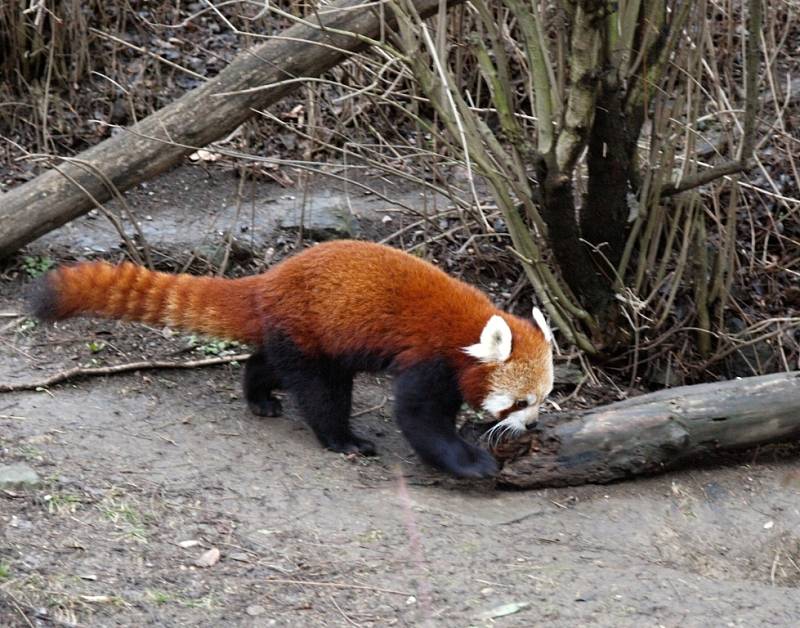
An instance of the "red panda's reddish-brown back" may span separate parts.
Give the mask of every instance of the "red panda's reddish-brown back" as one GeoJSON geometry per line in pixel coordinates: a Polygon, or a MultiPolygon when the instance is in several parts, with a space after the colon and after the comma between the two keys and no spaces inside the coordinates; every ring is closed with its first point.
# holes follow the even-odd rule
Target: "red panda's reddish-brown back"
{"type": "Polygon", "coordinates": [[[478,290],[449,276],[431,264],[392,248],[372,243],[349,241],[337,241],[316,246],[282,262],[267,273],[258,284],[259,297],[269,317],[307,351],[341,354],[368,352],[400,354],[400,359],[412,361],[432,355],[450,353],[476,341],[487,319],[496,311],[486,296],[478,290]]]}

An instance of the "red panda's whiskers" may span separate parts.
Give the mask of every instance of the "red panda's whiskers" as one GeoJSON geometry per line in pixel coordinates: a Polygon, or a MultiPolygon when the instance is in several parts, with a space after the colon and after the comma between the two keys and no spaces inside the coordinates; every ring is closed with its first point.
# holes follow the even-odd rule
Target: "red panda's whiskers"
{"type": "Polygon", "coordinates": [[[512,436],[525,430],[516,417],[510,416],[496,424],[485,433],[485,437],[489,445],[493,446],[499,443],[507,436],[512,436]]]}

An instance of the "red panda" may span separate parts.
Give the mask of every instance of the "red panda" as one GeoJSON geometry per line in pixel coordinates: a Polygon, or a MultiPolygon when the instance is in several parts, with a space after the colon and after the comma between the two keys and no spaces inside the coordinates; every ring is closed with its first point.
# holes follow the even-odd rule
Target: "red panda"
{"type": "Polygon", "coordinates": [[[464,401],[501,419],[497,431],[521,431],[537,419],[538,408],[553,386],[552,334],[540,310],[533,309],[533,322],[499,311],[481,291],[453,278],[431,264],[393,248],[368,242],[334,241],[312,247],[285,260],[261,275],[228,279],[153,272],[131,263],[90,262],[59,267],[44,277],[33,299],[34,314],[44,320],[57,320],[78,315],[91,315],[169,325],[255,345],[256,349],[245,365],[244,392],[250,409],[259,416],[276,416],[282,410],[272,391],[283,388],[294,396],[303,415],[323,446],[335,451],[374,455],[374,444],[352,433],[349,423],[353,377],[356,372],[388,370],[394,375],[395,417],[400,429],[423,461],[460,477],[487,477],[496,473],[497,465],[490,453],[463,440],[455,430],[455,416],[464,401]]]}

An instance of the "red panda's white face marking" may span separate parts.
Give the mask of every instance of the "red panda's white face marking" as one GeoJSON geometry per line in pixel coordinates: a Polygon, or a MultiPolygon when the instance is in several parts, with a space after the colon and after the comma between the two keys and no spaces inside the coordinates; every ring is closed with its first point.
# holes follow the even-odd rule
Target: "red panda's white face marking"
{"type": "Polygon", "coordinates": [[[483,409],[502,420],[490,430],[488,436],[490,440],[499,438],[507,432],[512,434],[521,432],[537,421],[540,405],[553,389],[552,333],[541,311],[534,307],[533,315],[534,321],[543,334],[545,343],[538,342],[533,351],[511,356],[511,346],[513,339],[507,324],[498,316],[492,316],[481,335],[481,343],[465,349],[472,355],[490,353],[487,347],[483,352],[473,351],[473,347],[484,346],[484,340],[498,345],[498,339],[486,333],[488,329],[504,329],[501,342],[507,342],[508,350],[503,359],[481,361],[497,364],[489,379],[490,389],[482,403],[483,409]],[[501,325],[492,319],[500,319],[501,325]]]}

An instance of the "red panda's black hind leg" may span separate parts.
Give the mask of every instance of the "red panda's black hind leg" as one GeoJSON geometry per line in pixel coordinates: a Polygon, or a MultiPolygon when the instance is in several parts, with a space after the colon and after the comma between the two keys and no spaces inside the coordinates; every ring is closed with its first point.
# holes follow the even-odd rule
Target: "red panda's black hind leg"
{"type": "Polygon", "coordinates": [[[252,354],[245,364],[243,383],[245,397],[252,414],[263,417],[279,417],[282,412],[281,402],[272,395],[272,391],[281,387],[280,380],[276,371],[263,349],[259,349],[252,354]]]}
{"type": "MultiPolygon", "coordinates": [[[[354,434],[349,426],[354,370],[332,359],[323,357],[308,357],[286,336],[276,334],[269,338],[260,351],[261,357],[253,363],[251,382],[260,381],[265,374],[272,374],[274,383],[280,380],[280,387],[288,391],[296,401],[301,413],[323,446],[330,450],[343,453],[356,453],[367,456],[375,455],[376,449],[373,443],[354,434]]],[[[256,389],[260,395],[266,389],[262,387],[256,389]]],[[[255,402],[263,401],[263,397],[256,397],[255,402]]],[[[248,382],[246,374],[245,384],[247,390],[248,382]]]]}
{"type": "Polygon", "coordinates": [[[458,435],[455,428],[455,417],[463,401],[454,372],[444,361],[436,361],[417,365],[402,372],[395,378],[395,413],[397,422],[403,433],[422,460],[431,465],[459,477],[474,478],[494,477],[498,470],[497,462],[490,453],[467,442],[458,435]]]}
{"type": "Polygon", "coordinates": [[[376,455],[375,446],[372,442],[357,436],[352,432],[349,423],[352,399],[353,373],[339,367],[331,362],[321,360],[313,362],[307,367],[288,373],[287,387],[293,394],[305,419],[323,446],[330,450],[347,454],[354,453],[370,456],[376,455]]]}

